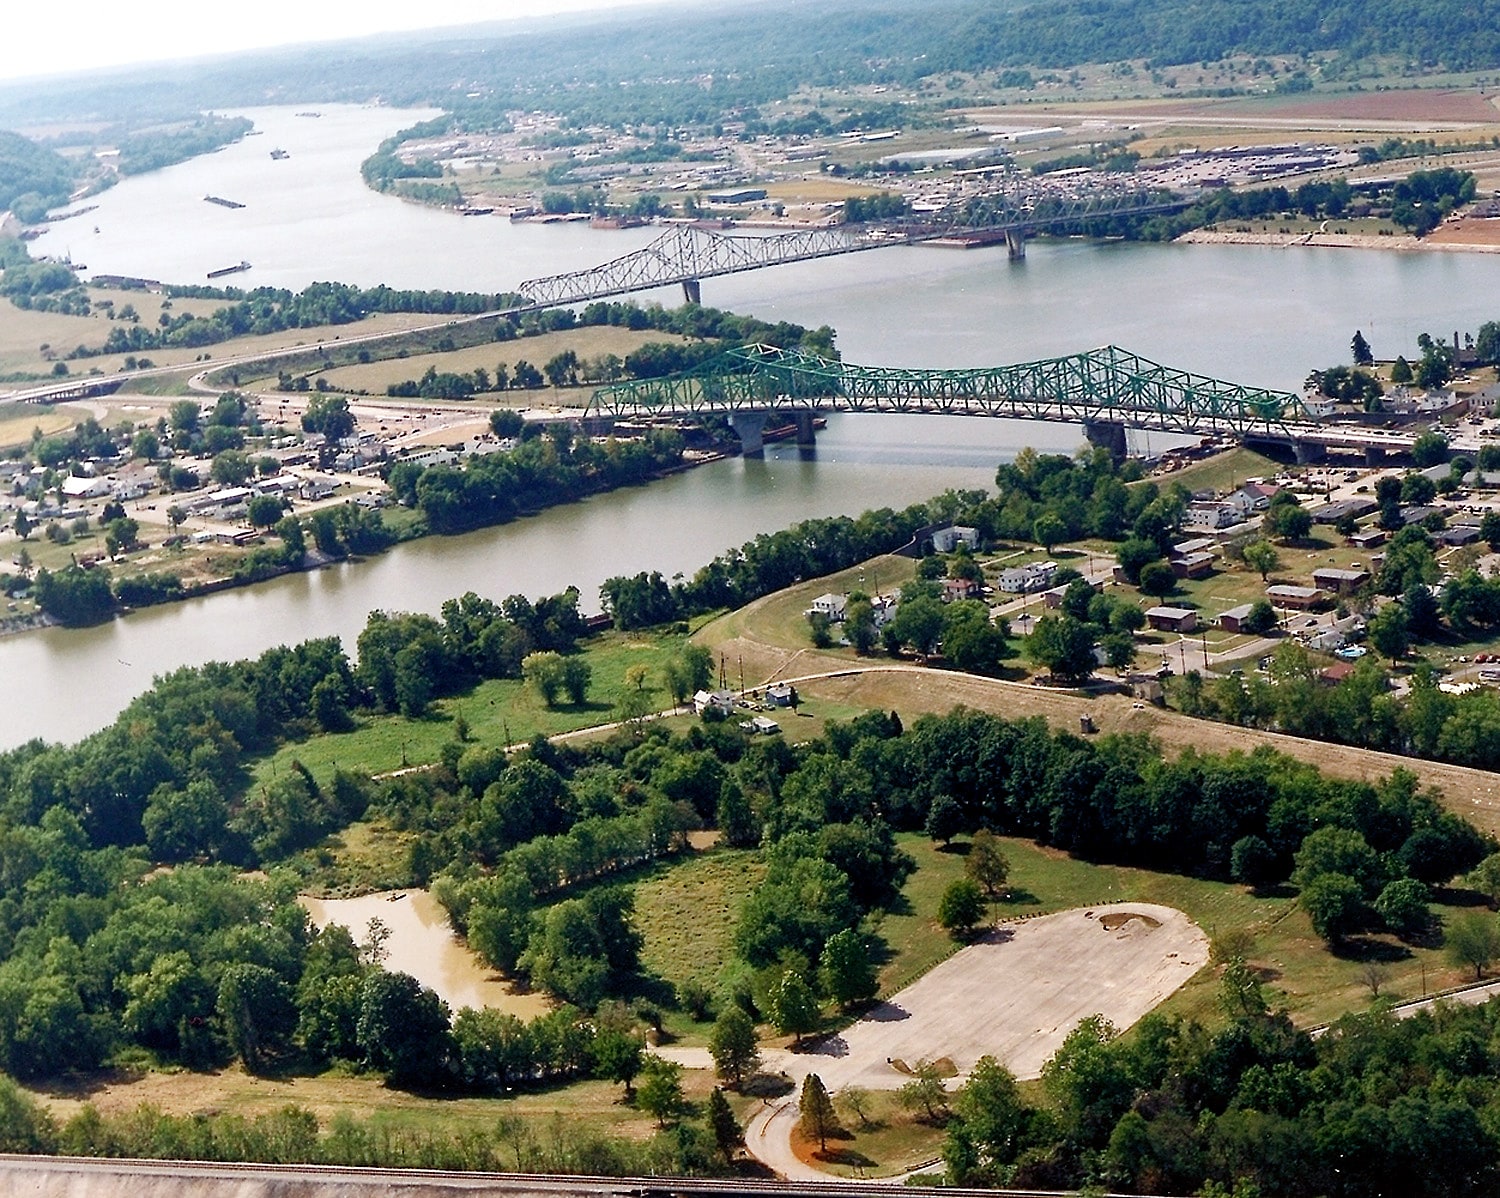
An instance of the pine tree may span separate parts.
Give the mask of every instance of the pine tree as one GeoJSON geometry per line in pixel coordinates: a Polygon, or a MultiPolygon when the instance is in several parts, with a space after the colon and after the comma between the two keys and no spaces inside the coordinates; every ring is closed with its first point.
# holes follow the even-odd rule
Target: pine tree
{"type": "Polygon", "coordinates": [[[717,1086],[712,1089],[708,1105],[707,1120],[718,1148],[727,1163],[732,1161],[736,1151],[743,1143],[743,1133],[722,1090],[717,1086]]]}
{"type": "Polygon", "coordinates": [[[804,1080],[799,1099],[799,1130],[809,1138],[816,1138],[819,1142],[820,1151],[826,1151],[826,1142],[829,1136],[839,1133],[842,1129],[833,1103],[820,1077],[816,1074],[809,1074],[804,1080]]]}
{"type": "Polygon", "coordinates": [[[1371,348],[1360,330],[1356,330],[1351,342],[1351,348],[1354,366],[1367,366],[1373,363],[1373,354],[1371,348]]]}

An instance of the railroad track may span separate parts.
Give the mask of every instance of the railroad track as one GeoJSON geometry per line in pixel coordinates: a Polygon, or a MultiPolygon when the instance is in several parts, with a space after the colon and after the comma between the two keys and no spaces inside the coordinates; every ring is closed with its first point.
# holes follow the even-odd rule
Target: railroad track
{"type": "MultiPolygon", "coordinates": [[[[730,1196],[777,1198],[859,1198],[890,1198],[890,1185],[853,1179],[795,1183],[717,1178],[631,1177],[617,1178],[559,1174],[494,1173],[307,1165],[0,1155],[0,1193],[48,1193],[22,1180],[67,1177],[84,1184],[115,1177],[128,1185],[120,1193],[136,1192],[129,1183],[150,1180],[199,1184],[194,1189],[219,1183],[241,1195],[243,1183],[256,1181],[337,1186],[346,1195],[348,1186],[362,1186],[382,1196],[425,1190],[500,1195],[612,1195],[621,1198],[719,1198],[730,1196]]],[[[1068,1198],[1074,1191],[923,1187],[948,1198],[1068,1198]]],[[[1124,1198],[1128,1196],[1108,1194],[1102,1198],[1124,1198]]],[[[67,1187],[58,1193],[81,1192],[67,1187]]]]}

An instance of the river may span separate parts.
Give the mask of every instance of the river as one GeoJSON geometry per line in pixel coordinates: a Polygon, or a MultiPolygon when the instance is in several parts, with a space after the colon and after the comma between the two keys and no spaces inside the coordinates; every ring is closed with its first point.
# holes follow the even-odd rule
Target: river
{"type": "MultiPolygon", "coordinates": [[[[0,640],[0,678],[24,681],[0,688],[0,748],[37,736],[69,741],[105,724],[158,673],[185,664],[251,655],[282,641],[338,634],[350,648],[370,608],[435,611],[444,599],[470,589],[492,596],[548,593],[576,583],[590,608],[604,577],[637,570],[690,571],[726,548],[808,516],[903,505],[950,487],[989,486],[996,465],[1025,445],[1069,451],[1082,441],[1074,426],[953,418],[860,416],[833,417],[812,460],[779,446],[763,462],[732,460],[462,537],[426,539],[377,558],[142,613],[88,631],[55,629],[0,640]]],[[[894,248],[704,281],[705,302],[762,317],[833,326],[848,361],[921,367],[985,365],[1024,360],[1115,343],[1158,361],[1249,384],[1295,389],[1310,369],[1346,360],[1353,329],[1362,329],[1377,354],[1412,353],[1419,331],[1447,337],[1496,317],[1500,255],[1062,242],[1032,244],[1019,264],[997,251],[894,248]]],[[[33,252],[71,254],[91,270],[194,282],[216,267],[246,258],[254,265],[235,284],[302,287],[320,278],[369,285],[502,291],[530,277],[593,265],[643,245],[654,230],[598,231],[577,224],[541,226],[437,212],[367,191],[357,165],[384,136],[430,114],[334,105],[315,120],[282,108],[247,111],[263,134],[168,170],[130,179],[91,201],[98,210],[52,227],[33,252]],[[209,193],[247,205],[235,211],[202,202],[209,193]]]]}

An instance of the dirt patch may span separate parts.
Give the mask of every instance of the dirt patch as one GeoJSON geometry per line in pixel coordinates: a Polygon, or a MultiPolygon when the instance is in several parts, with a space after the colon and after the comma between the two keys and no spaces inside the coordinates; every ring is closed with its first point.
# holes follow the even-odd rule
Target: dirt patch
{"type": "Polygon", "coordinates": [[[1429,234],[1425,240],[1431,244],[1465,246],[1500,247],[1500,218],[1474,218],[1470,217],[1444,224],[1429,234]]]}
{"type": "MultiPolygon", "coordinates": [[[[959,1069],[951,1057],[944,1056],[928,1063],[936,1070],[938,1076],[945,1078],[956,1077],[959,1073],[959,1069]]],[[[910,1076],[915,1076],[916,1068],[902,1060],[893,1058],[890,1062],[892,1068],[901,1073],[910,1076]]],[[[918,1065],[923,1064],[919,1060],[918,1065]]]]}
{"type": "Polygon", "coordinates": [[[1114,931],[1126,926],[1132,921],[1139,921],[1146,929],[1155,929],[1161,927],[1161,922],[1152,916],[1144,913],[1132,912],[1110,912],[1102,915],[1099,920],[1100,924],[1106,931],[1114,931]]]}

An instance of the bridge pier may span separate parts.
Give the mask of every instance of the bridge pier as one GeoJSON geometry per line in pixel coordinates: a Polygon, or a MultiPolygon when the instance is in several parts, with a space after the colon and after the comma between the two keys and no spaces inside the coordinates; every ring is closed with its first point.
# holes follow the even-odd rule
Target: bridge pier
{"type": "Polygon", "coordinates": [[[746,457],[764,456],[764,448],[763,433],[769,413],[763,410],[739,410],[730,414],[729,423],[740,441],[742,449],[742,455],[746,457]]]}
{"type": "Polygon", "coordinates": [[[1298,462],[1298,466],[1312,466],[1328,458],[1328,446],[1316,441],[1302,441],[1302,439],[1293,439],[1292,446],[1292,452],[1298,462]]]}
{"type": "Polygon", "coordinates": [[[797,428],[797,445],[801,448],[813,448],[816,444],[815,413],[810,410],[796,411],[794,417],[797,428]]]}
{"type": "Polygon", "coordinates": [[[1124,460],[1128,453],[1128,446],[1126,428],[1123,423],[1108,421],[1085,421],[1084,425],[1086,438],[1090,445],[1108,450],[1113,460],[1118,463],[1124,460]]]}
{"type": "Polygon", "coordinates": [[[1295,438],[1292,442],[1292,447],[1296,463],[1302,465],[1317,464],[1326,460],[1327,450],[1323,444],[1295,438]]]}
{"type": "Polygon", "coordinates": [[[684,279],[682,285],[685,302],[697,305],[701,305],[701,284],[699,279],[684,279]]]}
{"type": "Polygon", "coordinates": [[[1368,445],[1365,449],[1365,457],[1366,465],[1370,467],[1378,467],[1383,463],[1386,451],[1382,446],[1368,445]]]}
{"type": "Polygon", "coordinates": [[[1009,260],[1014,261],[1025,260],[1025,230],[1020,228],[1006,229],[1005,236],[1009,260]]]}

